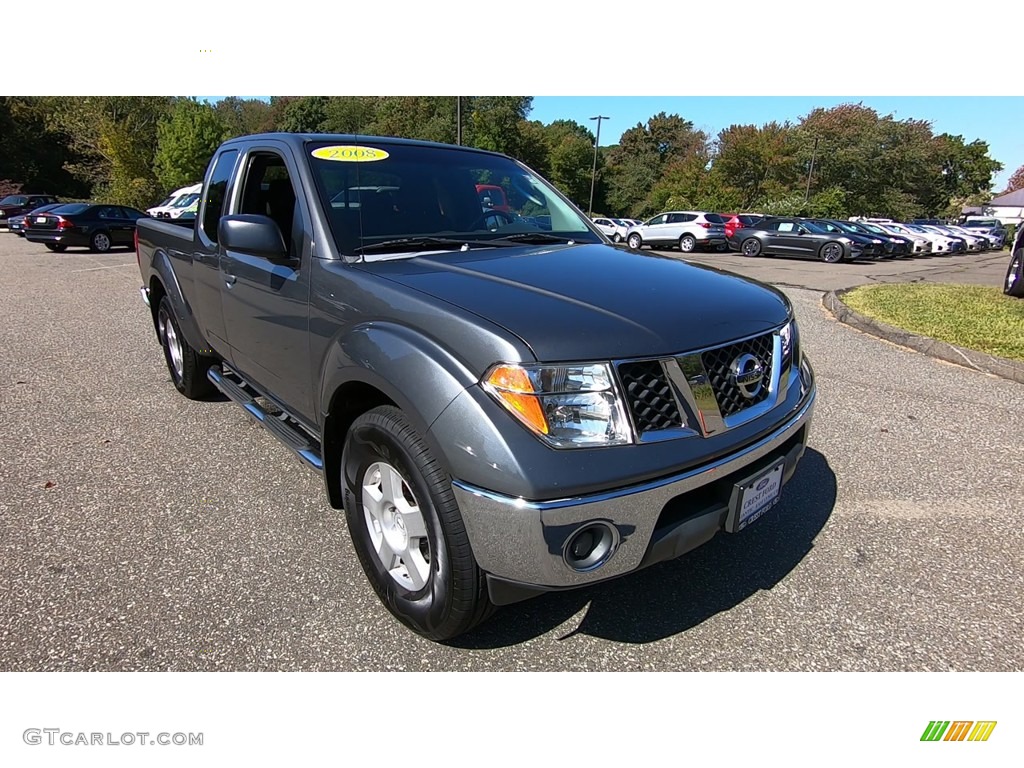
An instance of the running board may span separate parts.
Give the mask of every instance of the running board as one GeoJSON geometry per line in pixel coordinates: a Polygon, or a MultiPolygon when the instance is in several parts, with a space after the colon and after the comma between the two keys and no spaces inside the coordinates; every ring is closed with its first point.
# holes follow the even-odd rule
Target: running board
{"type": "Polygon", "coordinates": [[[283,412],[279,415],[267,412],[254,398],[259,395],[229,370],[225,371],[217,366],[212,366],[208,371],[207,376],[220,392],[242,407],[247,414],[263,426],[296,454],[301,461],[316,471],[322,471],[323,467],[322,451],[319,444],[300,428],[290,416],[283,412]]]}

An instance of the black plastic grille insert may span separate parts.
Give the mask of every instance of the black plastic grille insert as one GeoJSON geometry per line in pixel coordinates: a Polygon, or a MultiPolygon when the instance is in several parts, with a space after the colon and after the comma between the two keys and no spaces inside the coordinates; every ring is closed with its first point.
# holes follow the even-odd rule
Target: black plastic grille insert
{"type": "Polygon", "coordinates": [[[656,360],[623,363],[618,366],[618,372],[624,388],[628,406],[634,418],[639,433],[682,427],[682,419],[670,386],[660,362],[656,360]]]}

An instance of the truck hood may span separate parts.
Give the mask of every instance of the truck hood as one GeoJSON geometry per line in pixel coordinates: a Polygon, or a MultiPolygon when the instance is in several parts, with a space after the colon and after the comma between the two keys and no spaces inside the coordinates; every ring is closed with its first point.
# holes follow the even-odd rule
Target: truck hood
{"type": "Polygon", "coordinates": [[[362,268],[479,315],[509,330],[530,346],[539,361],[581,361],[667,355],[724,343],[767,331],[784,323],[790,314],[789,302],[781,292],[740,276],[690,264],[651,252],[637,252],[600,244],[503,248],[429,254],[407,259],[360,264],[362,268]]]}

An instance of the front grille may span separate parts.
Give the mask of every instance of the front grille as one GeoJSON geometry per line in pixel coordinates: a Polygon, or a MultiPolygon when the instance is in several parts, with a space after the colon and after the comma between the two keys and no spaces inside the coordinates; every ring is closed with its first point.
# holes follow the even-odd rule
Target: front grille
{"type": "Polygon", "coordinates": [[[769,384],[772,370],[773,334],[769,333],[749,340],[703,352],[701,358],[715,395],[722,417],[728,417],[765,400],[769,394],[769,384]],[[759,361],[764,370],[760,389],[754,397],[747,397],[740,389],[736,382],[731,367],[734,361],[746,354],[751,354],[759,361]]]}
{"type": "Polygon", "coordinates": [[[656,360],[624,363],[618,366],[619,375],[623,385],[629,409],[633,416],[638,432],[642,434],[647,432],[681,427],[683,422],[670,386],[660,362],[656,360]]]}

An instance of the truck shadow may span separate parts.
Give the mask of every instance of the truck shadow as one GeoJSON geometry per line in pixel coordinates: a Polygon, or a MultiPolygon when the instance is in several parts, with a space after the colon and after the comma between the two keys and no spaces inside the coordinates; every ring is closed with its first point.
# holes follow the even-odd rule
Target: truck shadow
{"type": "Polygon", "coordinates": [[[808,448],[778,507],[750,528],[736,535],[719,534],[707,544],[674,561],[658,564],[638,573],[603,584],[568,592],[552,593],[501,609],[493,618],[475,630],[448,643],[454,647],[470,649],[494,649],[519,644],[549,632],[586,608],[579,626],[560,639],[582,634],[618,642],[642,644],[660,640],[693,628],[714,615],[733,608],[759,591],[773,588],[811,551],[815,537],[822,530],[834,507],[837,493],[836,477],[823,454],[808,448]]]}

